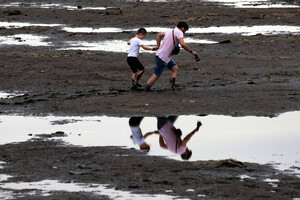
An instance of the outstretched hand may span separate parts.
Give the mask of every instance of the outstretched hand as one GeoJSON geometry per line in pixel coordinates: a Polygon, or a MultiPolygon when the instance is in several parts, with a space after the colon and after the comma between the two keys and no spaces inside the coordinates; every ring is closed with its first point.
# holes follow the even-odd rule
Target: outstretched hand
{"type": "Polygon", "coordinates": [[[196,128],[198,132],[199,128],[203,125],[202,124],[199,120],[197,123],[197,128],[196,128]]]}

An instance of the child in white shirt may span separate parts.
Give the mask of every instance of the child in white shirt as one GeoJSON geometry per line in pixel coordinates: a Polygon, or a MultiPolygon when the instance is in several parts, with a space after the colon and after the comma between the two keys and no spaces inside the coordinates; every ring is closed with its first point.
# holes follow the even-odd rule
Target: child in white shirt
{"type": "Polygon", "coordinates": [[[156,46],[152,48],[152,47],[145,46],[142,41],[142,39],[146,37],[147,32],[145,28],[140,28],[137,32],[135,37],[128,41],[127,44],[130,45],[130,48],[127,59],[127,63],[128,63],[133,73],[132,74],[132,88],[130,88],[134,90],[138,88],[136,87],[141,87],[141,86],[138,82],[144,72],[144,67],[138,59],[139,49],[141,47],[146,50],[157,50],[156,46]]]}

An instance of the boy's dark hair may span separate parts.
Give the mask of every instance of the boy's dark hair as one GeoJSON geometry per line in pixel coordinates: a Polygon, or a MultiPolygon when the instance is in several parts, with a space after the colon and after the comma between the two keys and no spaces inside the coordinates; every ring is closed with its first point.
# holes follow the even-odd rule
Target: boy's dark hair
{"type": "Polygon", "coordinates": [[[177,26],[177,28],[182,28],[183,26],[185,30],[188,30],[189,28],[188,24],[186,22],[182,21],[180,21],[177,26]]]}
{"type": "Polygon", "coordinates": [[[138,28],[137,35],[141,33],[141,34],[146,35],[147,33],[146,29],[144,28],[140,28],[139,30],[138,28]]]}

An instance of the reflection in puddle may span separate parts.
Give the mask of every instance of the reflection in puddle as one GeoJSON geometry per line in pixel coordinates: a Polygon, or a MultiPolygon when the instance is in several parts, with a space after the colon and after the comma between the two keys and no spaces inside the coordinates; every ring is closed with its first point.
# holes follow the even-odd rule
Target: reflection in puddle
{"type": "MultiPolygon", "coordinates": [[[[214,33],[221,34],[240,34],[246,36],[250,36],[258,34],[267,35],[291,34],[300,34],[300,27],[298,26],[271,25],[257,25],[255,26],[231,26],[209,27],[191,27],[188,32],[190,34],[204,34],[202,33],[210,34],[214,33]]],[[[9,28],[18,28],[30,26],[38,26],[53,27],[60,26],[63,31],[74,33],[113,33],[132,32],[136,32],[138,29],[125,29],[113,27],[103,27],[99,28],[85,27],[68,27],[64,25],[60,24],[34,24],[23,22],[0,22],[0,27],[9,28]]],[[[152,32],[156,33],[165,31],[168,27],[145,27],[148,32],[152,32]]]]}
{"type": "MultiPolygon", "coordinates": [[[[207,2],[217,3],[221,5],[228,6],[232,6],[238,8],[257,8],[258,5],[258,8],[296,8],[300,6],[294,5],[288,5],[284,2],[279,2],[267,0],[204,0],[207,2]]],[[[138,0],[141,2],[175,2],[180,0],[138,0]]],[[[134,1],[132,0],[126,0],[129,1],[134,1]]]]}
{"type": "MultiPolygon", "coordinates": [[[[297,5],[289,5],[284,2],[275,2],[268,0],[204,0],[207,2],[212,3],[216,3],[220,5],[227,6],[231,6],[237,8],[299,8],[299,6],[297,5]]],[[[180,0],[139,0],[142,2],[173,2],[178,1],[180,0]]]]}
{"type": "MultiPolygon", "coordinates": [[[[261,117],[235,117],[211,115],[202,117],[196,116],[180,116],[175,123],[174,126],[181,129],[183,138],[189,133],[196,128],[197,121],[200,120],[202,125],[197,133],[195,133],[188,143],[187,147],[193,151],[190,161],[203,160],[217,160],[231,158],[244,162],[252,162],[264,164],[269,163],[282,170],[299,173],[300,155],[299,149],[300,143],[300,127],[298,120],[300,117],[300,112],[291,112],[282,114],[275,118],[261,117]]],[[[43,117],[5,116],[0,116],[0,129],[1,135],[0,144],[25,141],[39,134],[51,134],[60,131],[64,132],[67,137],[58,137],[69,144],[85,146],[125,146],[129,148],[137,147],[129,137],[132,133],[128,124],[129,118],[105,117],[57,117],[53,116],[43,117]],[[59,122],[63,121],[65,123],[54,123],[55,121],[59,122]]],[[[173,159],[180,160],[182,159],[177,155],[160,147],[158,134],[154,134],[146,138],[146,143],[150,145],[149,155],[155,155],[166,156],[173,159]]],[[[154,117],[145,117],[142,121],[140,127],[143,134],[157,130],[157,119],[154,117]]]]}
{"type": "MultiPolygon", "coordinates": [[[[294,5],[288,4],[285,2],[275,2],[268,0],[206,0],[206,2],[211,3],[238,8],[299,8],[299,6],[298,5],[294,5]]],[[[77,10],[104,10],[110,7],[87,7],[80,5],[76,5],[78,6],[64,4],[46,3],[25,3],[15,2],[13,3],[5,4],[1,4],[0,7],[25,7],[34,8],[55,9],[77,10]]],[[[175,2],[180,0],[138,0],[141,2],[175,2]]]]}
{"type": "Polygon", "coordinates": [[[291,26],[271,25],[258,25],[256,26],[229,26],[217,27],[197,28],[192,28],[188,31],[191,33],[209,33],[230,34],[240,34],[246,36],[251,36],[259,34],[266,35],[270,35],[291,34],[300,34],[300,27],[298,26],[291,26]]]}
{"type": "MultiPolygon", "coordinates": [[[[271,25],[258,25],[256,26],[231,26],[209,27],[191,27],[187,33],[192,34],[204,34],[202,33],[210,34],[214,33],[221,34],[240,34],[246,36],[250,36],[259,34],[266,35],[290,34],[300,34],[300,26],[293,26],[271,25]]],[[[78,27],[74,28],[68,27],[64,27],[63,30],[68,32],[77,33],[106,33],[110,32],[113,33],[126,31],[127,32],[134,32],[138,29],[132,29],[108,28],[100,28],[78,27]]],[[[162,27],[145,27],[148,32],[163,32],[168,28],[162,27]]]]}
{"type": "Polygon", "coordinates": [[[281,182],[277,179],[272,179],[268,178],[263,181],[266,182],[273,187],[277,188],[278,186],[277,182],[278,183],[281,182]]]}
{"type": "Polygon", "coordinates": [[[170,200],[174,199],[179,198],[178,196],[158,195],[160,194],[155,195],[145,194],[134,194],[127,191],[122,191],[118,189],[114,189],[109,187],[109,185],[91,184],[69,183],[62,183],[58,181],[54,180],[45,180],[38,182],[31,182],[9,183],[0,183],[0,190],[2,194],[1,189],[24,190],[28,191],[22,191],[21,196],[15,194],[14,196],[10,193],[6,195],[3,195],[3,199],[11,197],[19,198],[20,197],[27,197],[24,195],[30,195],[49,196],[53,192],[61,191],[64,192],[85,192],[92,193],[98,196],[106,196],[111,199],[121,200],[130,199],[139,199],[143,200],[150,199],[163,199],[170,200]]]}
{"type": "MultiPolygon", "coordinates": [[[[129,49],[129,45],[127,45],[127,41],[123,40],[107,40],[105,41],[91,42],[79,41],[67,42],[67,47],[59,49],[60,50],[80,50],[99,51],[117,52],[120,53],[128,53],[129,49]]],[[[218,43],[218,42],[207,40],[200,40],[189,38],[185,38],[185,42],[188,43],[195,43],[210,44],[214,44],[218,43]]],[[[153,48],[156,44],[156,40],[143,40],[143,43],[147,46],[153,46],[153,48]]],[[[155,51],[147,51],[141,48],[139,52],[148,53],[155,53],[155,51]]]]}
{"type": "Polygon", "coordinates": [[[284,2],[275,2],[268,0],[204,0],[208,2],[220,4],[220,5],[229,6],[237,8],[299,8],[299,6],[297,5],[289,5],[284,2]]]}
{"type": "MultiPolygon", "coordinates": [[[[48,37],[42,36],[33,35],[29,34],[16,34],[18,35],[8,36],[0,36],[0,45],[21,45],[38,46],[50,46],[50,43],[48,42],[43,41],[49,38],[48,37]]],[[[0,96],[1,98],[1,93],[0,96]]]]}
{"type": "Polygon", "coordinates": [[[67,32],[78,33],[118,33],[123,31],[123,29],[119,28],[107,27],[99,28],[83,27],[74,27],[76,28],[68,27],[63,27],[62,30],[67,32]]]}
{"type": "Polygon", "coordinates": [[[77,6],[67,5],[63,4],[47,3],[27,3],[13,2],[15,3],[4,4],[0,5],[0,7],[23,7],[36,8],[53,9],[58,9],[75,10],[104,10],[108,8],[106,7],[82,7],[81,5],[77,6]]]}
{"type": "MultiPolygon", "coordinates": [[[[11,98],[18,96],[20,96],[24,94],[15,93],[11,93],[1,92],[0,90],[0,99],[11,98]]],[[[0,38],[0,45],[1,43],[1,36],[0,38]]]]}
{"type": "Polygon", "coordinates": [[[244,179],[256,179],[247,175],[240,175],[239,177],[241,181],[244,181],[244,179]]]}
{"type": "Polygon", "coordinates": [[[33,26],[50,27],[64,26],[61,24],[36,24],[25,22],[0,22],[0,27],[6,28],[8,29],[19,28],[33,26]]]}
{"type": "MultiPolygon", "coordinates": [[[[3,169],[3,166],[2,165],[6,163],[2,161],[0,161],[0,169],[3,169]]],[[[0,183],[2,180],[0,175],[0,177],[0,183]]],[[[1,122],[1,121],[0,120],[0,122],[1,122]]]]}
{"type": "MultiPolygon", "coordinates": [[[[259,34],[266,35],[290,34],[300,34],[300,27],[298,26],[293,26],[273,25],[258,25],[254,26],[229,26],[207,27],[192,27],[188,30],[187,34],[210,34],[214,33],[221,34],[240,34],[246,36],[250,36],[259,34]]],[[[166,30],[166,28],[158,27],[146,27],[147,31],[150,32],[161,32],[166,30]]],[[[130,31],[134,31],[136,29],[134,29],[130,31]]]]}

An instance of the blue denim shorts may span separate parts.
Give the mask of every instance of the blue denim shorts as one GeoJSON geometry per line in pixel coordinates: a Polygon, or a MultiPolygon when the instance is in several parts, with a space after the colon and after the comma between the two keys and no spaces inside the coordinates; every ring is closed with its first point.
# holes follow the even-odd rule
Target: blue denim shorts
{"type": "Polygon", "coordinates": [[[177,119],[178,116],[170,116],[168,117],[157,117],[157,129],[160,130],[169,120],[173,125],[177,119]]]}
{"type": "Polygon", "coordinates": [[[176,64],[172,58],[169,63],[167,63],[162,60],[157,56],[155,58],[156,65],[154,70],[154,74],[158,76],[160,76],[163,72],[165,68],[166,67],[170,69],[172,69],[175,65],[176,67],[176,64]]]}

